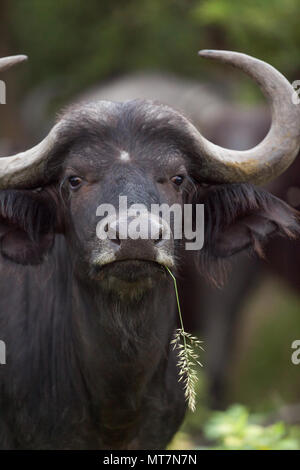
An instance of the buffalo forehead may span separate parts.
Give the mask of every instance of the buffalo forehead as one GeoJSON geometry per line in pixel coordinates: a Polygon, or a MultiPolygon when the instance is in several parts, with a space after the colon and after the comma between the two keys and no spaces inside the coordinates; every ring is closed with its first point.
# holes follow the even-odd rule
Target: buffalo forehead
{"type": "Polygon", "coordinates": [[[128,111],[125,105],[124,109],[119,109],[118,117],[113,116],[109,119],[104,119],[99,110],[91,112],[79,109],[66,119],[64,126],[64,134],[70,136],[70,142],[68,148],[68,155],[74,165],[83,164],[94,167],[108,165],[117,161],[127,164],[141,162],[155,163],[159,168],[167,164],[184,164],[182,145],[178,145],[178,130],[174,133],[174,123],[170,124],[169,120],[160,120],[168,113],[158,111],[159,107],[155,106],[154,111],[144,113],[142,107],[128,111]]]}

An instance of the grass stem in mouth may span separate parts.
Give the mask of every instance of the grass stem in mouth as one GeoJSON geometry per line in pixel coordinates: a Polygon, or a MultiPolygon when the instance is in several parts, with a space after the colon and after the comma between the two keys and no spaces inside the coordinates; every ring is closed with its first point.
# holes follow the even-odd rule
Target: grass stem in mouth
{"type": "Polygon", "coordinates": [[[176,278],[167,266],[164,266],[173,280],[181,328],[177,329],[175,332],[174,338],[171,342],[174,350],[177,349],[178,353],[178,360],[177,365],[179,369],[179,381],[183,381],[186,400],[191,411],[195,411],[196,405],[196,385],[198,378],[195,368],[196,364],[203,366],[199,361],[199,357],[195,350],[200,348],[203,352],[202,342],[197,338],[186,332],[184,328],[182,315],[179,298],[176,278]]]}

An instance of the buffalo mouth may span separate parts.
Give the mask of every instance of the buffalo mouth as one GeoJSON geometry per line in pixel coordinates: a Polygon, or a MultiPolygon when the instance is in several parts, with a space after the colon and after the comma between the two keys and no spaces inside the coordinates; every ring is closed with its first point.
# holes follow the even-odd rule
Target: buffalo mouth
{"type": "Polygon", "coordinates": [[[152,261],[139,259],[126,259],[124,260],[116,260],[102,266],[93,266],[91,272],[92,277],[96,280],[100,281],[108,286],[121,285],[124,287],[132,287],[136,285],[147,287],[151,287],[156,279],[160,279],[166,276],[166,271],[164,266],[156,261],[152,261]]]}

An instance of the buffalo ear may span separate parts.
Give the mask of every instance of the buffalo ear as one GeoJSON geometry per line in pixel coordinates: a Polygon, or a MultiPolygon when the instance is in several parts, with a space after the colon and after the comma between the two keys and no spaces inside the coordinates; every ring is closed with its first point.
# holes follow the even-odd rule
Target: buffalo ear
{"type": "Polygon", "coordinates": [[[214,207],[211,214],[207,214],[208,217],[212,216],[213,221],[210,221],[207,234],[206,234],[211,254],[216,258],[224,258],[229,257],[241,251],[252,247],[260,256],[263,256],[262,245],[271,236],[277,234],[291,238],[295,238],[300,232],[299,217],[299,213],[284,202],[264,190],[259,189],[249,185],[232,185],[232,187],[228,186],[224,191],[220,191],[214,203],[219,203],[220,207],[214,207]],[[230,205],[224,208],[224,204],[230,205]]]}
{"type": "Polygon", "coordinates": [[[0,192],[0,251],[2,256],[16,263],[24,265],[35,265],[41,263],[47,253],[51,250],[54,240],[55,214],[54,205],[44,197],[32,191],[15,191],[5,190],[0,192]]]}

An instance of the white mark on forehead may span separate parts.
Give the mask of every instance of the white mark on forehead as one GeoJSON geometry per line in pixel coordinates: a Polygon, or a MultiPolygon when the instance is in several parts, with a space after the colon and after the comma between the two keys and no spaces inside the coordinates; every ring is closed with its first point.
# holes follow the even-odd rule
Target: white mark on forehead
{"type": "Polygon", "coordinates": [[[120,160],[125,161],[130,161],[130,156],[128,152],[123,150],[120,153],[120,160]]]}

